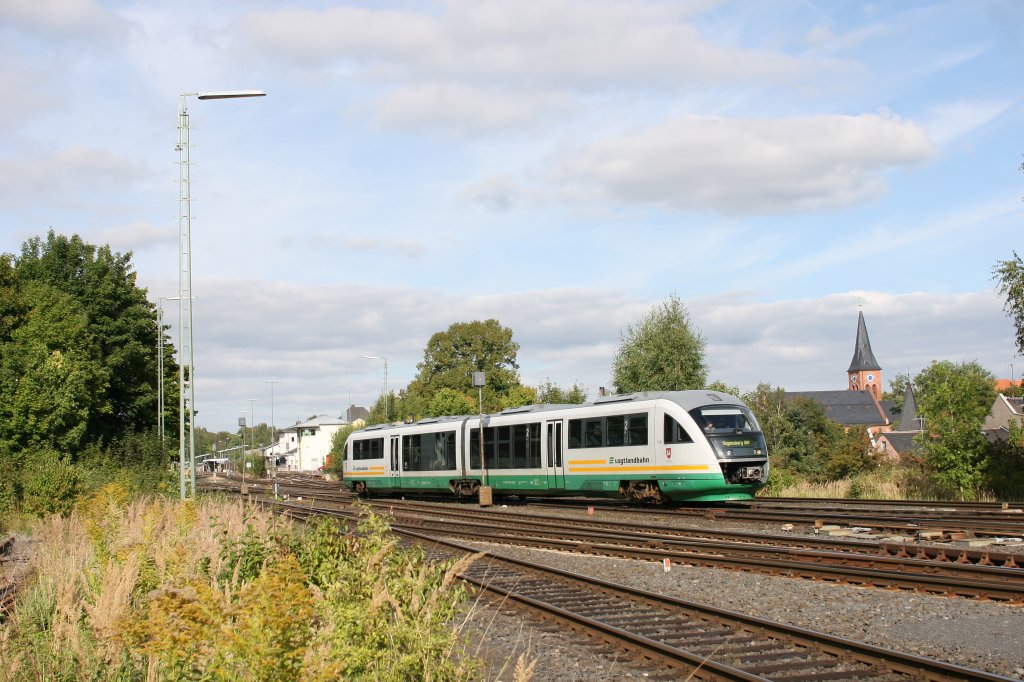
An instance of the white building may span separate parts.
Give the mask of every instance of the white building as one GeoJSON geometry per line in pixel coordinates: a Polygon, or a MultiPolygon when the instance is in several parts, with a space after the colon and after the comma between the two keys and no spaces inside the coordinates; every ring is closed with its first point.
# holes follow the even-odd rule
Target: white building
{"type": "Polygon", "coordinates": [[[323,415],[279,430],[277,443],[267,450],[265,454],[269,458],[276,458],[284,463],[278,465],[278,470],[301,471],[316,471],[325,465],[331,449],[333,435],[343,427],[350,424],[345,420],[323,415]]]}

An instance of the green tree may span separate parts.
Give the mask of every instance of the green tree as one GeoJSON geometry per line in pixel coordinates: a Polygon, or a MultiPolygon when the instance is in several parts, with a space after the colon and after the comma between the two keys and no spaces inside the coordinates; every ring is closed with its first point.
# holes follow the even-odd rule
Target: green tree
{"type": "Polygon", "coordinates": [[[109,371],[99,363],[98,351],[87,315],[73,298],[44,283],[28,282],[19,287],[31,311],[22,324],[11,332],[0,359],[0,441],[16,449],[45,446],[74,456],[88,442],[89,425],[111,409],[105,397],[110,378],[109,371]]]}
{"type": "MultiPolygon", "coordinates": [[[[98,247],[85,242],[78,236],[67,237],[50,230],[45,241],[37,236],[25,242],[14,269],[20,282],[44,283],[75,299],[85,314],[98,351],[98,360],[109,376],[104,398],[110,409],[90,414],[89,438],[110,438],[129,431],[152,428],[157,400],[156,353],[158,334],[155,306],[147,300],[146,291],[137,286],[130,254],[115,253],[106,245],[98,247]]],[[[172,362],[166,369],[165,384],[176,384],[175,368],[172,362]]]]}
{"type": "Polygon", "coordinates": [[[883,393],[882,399],[891,401],[892,406],[891,410],[894,415],[901,414],[902,410],[906,387],[910,382],[910,377],[908,373],[899,373],[889,381],[889,390],[883,393]]]}
{"type": "Polygon", "coordinates": [[[470,398],[465,392],[446,387],[438,390],[431,396],[427,407],[426,416],[468,415],[478,411],[477,403],[470,398]]]}
{"type": "Polygon", "coordinates": [[[1014,250],[1012,259],[1004,261],[997,261],[992,272],[993,279],[998,282],[997,291],[1006,298],[1004,309],[1008,315],[1013,318],[1016,332],[1017,353],[1024,354],[1024,262],[1014,250]]]}
{"type": "Polygon", "coordinates": [[[729,385],[724,382],[719,380],[715,380],[708,384],[705,388],[711,391],[717,391],[739,397],[741,394],[738,387],[729,385]]]}
{"type": "Polygon", "coordinates": [[[345,450],[348,438],[357,429],[351,425],[346,425],[337,430],[332,437],[332,444],[329,459],[329,465],[326,469],[340,476],[343,470],[343,466],[345,457],[345,450]]]}
{"type": "Polygon", "coordinates": [[[587,402],[587,390],[576,382],[569,389],[563,389],[548,379],[537,388],[537,402],[541,404],[581,404],[587,402]]]}
{"type": "Polygon", "coordinates": [[[639,322],[629,326],[621,336],[621,342],[614,361],[612,383],[617,393],[629,393],[643,391],[669,391],[699,389],[706,385],[708,369],[705,360],[705,339],[691,321],[685,306],[674,293],[668,300],[653,309],[639,322]]]}
{"type": "MultiPolygon", "coordinates": [[[[438,332],[431,336],[424,351],[424,360],[417,365],[418,375],[407,387],[391,397],[389,413],[392,420],[415,420],[423,417],[453,414],[470,414],[477,411],[477,392],[472,386],[472,372],[484,372],[486,383],[483,392],[485,412],[499,411],[511,403],[528,404],[521,401],[537,395],[523,392],[518,374],[517,356],[519,345],[513,339],[513,332],[495,319],[452,324],[446,331],[438,332]]],[[[370,423],[384,422],[384,401],[379,399],[371,410],[370,423]]]]}
{"type": "Polygon", "coordinates": [[[925,432],[917,437],[924,453],[925,462],[934,479],[949,491],[964,500],[974,497],[983,481],[984,472],[987,465],[987,443],[981,429],[995,399],[994,377],[976,361],[957,363],[946,361],[933,361],[930,366],[917,375],[914,382],[918,389],[918,410],[925,419],[925,432]]]}
{"type": "Polygon", "coordinates": [[[530,405],[534,405],[539,403],[538,394],[537,390],[531,387],[522,385],[518,385],[510,388],[501,398],[501,409],[506,409],[530,405]]]}
{"type": "Polygon", "coordinates": [[[453,323],[446,331],[434,333],[429,340],[425,349],[423,361],[416,366],[419,371],[416,380],[426,391],[432,392],[445,387],[465,392],[471,385],[472,372],[484,372],[486,376],[486,385],[500,395],[512,387],[519,385],[517,354],[520,345],[513,340],[513,332],[495,319],[489,319],[481,322],[453,323]]]}

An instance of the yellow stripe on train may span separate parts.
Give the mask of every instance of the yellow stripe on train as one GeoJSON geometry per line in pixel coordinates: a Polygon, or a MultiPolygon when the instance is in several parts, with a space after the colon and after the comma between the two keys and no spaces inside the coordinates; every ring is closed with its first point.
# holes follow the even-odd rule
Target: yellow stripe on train
{"type": "Polygon", "coordinates": [[[629,472],[659,472],[682,471],[705,471],[710,468],[706,465],[672,465],[668,466],[649,466],[617,467],[569,467],[569,473],[606,473],[629,472]]]}

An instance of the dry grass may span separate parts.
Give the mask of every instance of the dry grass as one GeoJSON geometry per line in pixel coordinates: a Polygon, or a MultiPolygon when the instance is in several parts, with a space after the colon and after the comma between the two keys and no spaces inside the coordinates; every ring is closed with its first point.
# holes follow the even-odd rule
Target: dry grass
{"type": "MultiPolygon", "coordinates": [[[[798,480],[791,484],[774,490],[768,495],[764,490],[760,494],[765,497],[784,497],[830,499],[913,500],[928,501],[948,499],[947,495],[939,488],[910,469],[894,467],[887,467],[874,471],[860,474],[850,479],[817,483],[804,480],[798,480]]],[[[981,492],[974,498],[980,501],[994,502],[998,500],[991,493],[981,492]]]]}
{"type": "MultiPolygon", "coordinates": [[[[12,619],[0,627],[0,680],[149,679],[270,680],[355,678],[386,681],[408,679],[473,680],[474,666],[447,625],[463,590],[454,577],[474,560],[471,556],[446,570],[424,564],[417,555],[397,546],[384,521],[372,516],[361,527],[362,536],[340,536],[336,528],[302,531],[268,513],[238,501],[207,499],[185,503],[157,498],[130,500],[124,490],[110,485],[78,506],[68,518],[54,516],[41,520],[35,528],[36,551],[31,561],[33,581],[21,596],[12,619]]],[[[525,680],[533,669],[525,658],[517,668],[517,679],[525,680]]]]}

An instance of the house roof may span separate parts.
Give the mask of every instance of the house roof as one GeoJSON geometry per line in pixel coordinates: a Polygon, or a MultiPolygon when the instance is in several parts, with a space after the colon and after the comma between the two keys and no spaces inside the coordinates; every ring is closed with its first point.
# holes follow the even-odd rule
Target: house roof
{"type": "Polygon", "coordinates": [[[1000,394],[1000,396],[1015,415],[1024,415],[1024,397],[1010,397],[1000,394]]]}
{"type": "Polygon", "coordinates": [[[868,390],[851,391],[847,390],[833,390],[831,391],[802,391],[785,393],[786,400],[791,401],[800,397],[817,401],[823,406],[826,416],[838,423],[845,426],[874,425],[883,425],[888,422],[881,409],[868,390]]]}
{"type": "Polygon", "coordinates": [[[872,351],[862,310],[860,310],[858,320],[858,326],[854,354],[848,372],[867,370],[881,370],[879,363],[875,358],[872,351]]]}
{"type": "Polygon", "coordinates": [[[918,417],[916,402],[911,384],[908,382],[905,389],[904,400],[899,423],[899,429],[902,431],[918,431],[922,430],[918,417]]]}
{"type": "Polygon", "coordinates": [[[302,422],[297,423],[291,426],[279,429],[279,432],[297,431],[304,429],[335,425],[342,426],[348,425],[351,422],[338,418],[330,417],[326,415],[321,415],[312,419],[302,422]]]}
{"type": "Polygon", "coordinates": [[[920,432],[906,431],[895,431],[880,434],[880,437],[885,438],[896,452],[898,454],[913,453],[919,451],[919,445],[912,439],[920,432]]]}

